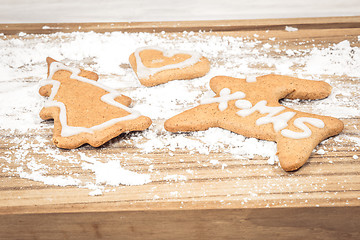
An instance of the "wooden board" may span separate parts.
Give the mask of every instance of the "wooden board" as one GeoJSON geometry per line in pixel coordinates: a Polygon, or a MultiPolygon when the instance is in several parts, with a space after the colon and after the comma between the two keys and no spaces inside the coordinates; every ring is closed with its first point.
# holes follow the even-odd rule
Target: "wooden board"
{"type": "MultiPolygon", "coordinates": [[[[266,163],[266,159],[256,156],[250,161],[246,159],[234,159],[231,154],[214,153],[210,155],[194,154],[184,151],[174,151],[174,156],[169,156],[168,152],[160,151],[141,155],[141,157],[152,159],[152,163],[159,172],[155,175],[151,183],[139,186],[119,187],[100,196],[92,197],[88,195],[89,190],[75,187],[58,187],[24,179],[0,171],[0,239],[87,239],[91,238],[108,239],[112,238],[131,239],[237,239],[243,237],[247,239],[261,239],[270,236],[277,239],[303,239],[307,237],[323,239],[360,239],[360,162],[352,157],[360,154],[360,148],[350,141],[339,144],[331,139],[320,145],[332,150],[322,155],[314,153],[307,164],[297,172],[289,173],[266,163]],[[186,175],[187,181],[165,181],[163,177],[169,174],[186,175]],[[209,164],[209,158],[219,160],[228,166],[224,169],[219,165],[209,164]],[[189,169],[197,172],[192,175],[185,171],[189,169]]],[[[308,47],[312,44],[325,46],[345,40],[355,41],[360,34],[360,16],[339,18],[289,19],[259,20],[146,23],[32,24],[0,25],[0,31],[6,34],[8,39],[17,38],[18,32],[45,34],[54,32],[91,31],[101,32],[116,31],[173,32],[207,30],[207,35],[246,36],[259,35],[258,39],[265,43],[272,35],[279,41],[286,41],[286,47],[293,50],[308,47]],[[300,28],[295,34],[282,30],[289,25],[300,28]],[[298,41],[315,40],[307,45],[296,45],[298,41]]],[[[13,140],[20,137],[31,143],[38,135],[51,140],[52,123],[36,132],[29,132],[20,136],[0,129],[0,156],[9,150],[16,154],[17,147],[13,140]]],[[[97,149],[89,147],[82,147],[83,152],[96,153],[100,159],[107,154],[127,153],[135,156],[140,155],[130,142],[119,141],[124,135],[113,141],[120,142],[97,149]]],[[[343,134],[350,136],[360,136],[359,117],[343,119],[345,126],[343,134]]],[[[51,163],[44,158],[44,162],[60,165],[58,169],[50,174],[55,176],[68,169],[86,179],[89,173],[64,162],[51,163]]],[[[136,158],[126,160],[127,169],[145,172],[149,166],[145,164],[140,164],[136,158]]],[[[37,152],[30,149],[29,156],[36,158],[42,157],[37,152]]],[[[67,157],[67,150],[59,152],[67,157]]],[[[346,84],[350,80],[338,79],[346,84]]],[[[46,147],[52,147],[49,140],[46,147]]],[[[326,76],[335,79],[337,76],[326,76]]]]}

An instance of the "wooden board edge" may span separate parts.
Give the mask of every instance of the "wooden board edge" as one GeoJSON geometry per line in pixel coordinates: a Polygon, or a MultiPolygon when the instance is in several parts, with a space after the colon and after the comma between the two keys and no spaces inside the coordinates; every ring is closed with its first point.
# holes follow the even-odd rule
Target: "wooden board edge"
{"type": "Polygon", "coordinates": [[[0,33],[7,35],[15,35],[21,32],[29,34],[49,34],[59,32],[87,32],[92,31],[100,33],[117,31],[128,32],[161,32],[204,31],[211,31],[215,32],[224,31],[249,31],[272,30],[284,30],[286,26],[296,27],[300,29],[306,29],[359,28],[360,22],[360,16],[352,17],[333,17],[311,18],[295,18],[273,19],[236,20],[219,20],[197,21],[177,21],[155,22],[119,22],[69,23],[30,23],[8,24],[0,24],[0,33]]]}
{"type": "Polygon", "coordinates": [[[319,208],[298,208],[232,209],[196,210],[148,211],[129,211],[51,214],[26,214],[4,215],[0,216],[0,239],[104,239],[239,239],[290,239],[314,239],[314,235],[318,239],[360,239],[360,207],[321,207],[319,208]]]}

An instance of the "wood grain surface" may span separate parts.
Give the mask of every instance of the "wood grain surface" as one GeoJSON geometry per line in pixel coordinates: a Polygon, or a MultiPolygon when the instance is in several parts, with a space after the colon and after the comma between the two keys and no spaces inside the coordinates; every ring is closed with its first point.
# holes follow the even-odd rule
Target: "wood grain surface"
{"type": "MultiPolygon", "coordinates": [[[[313,18],[272,19],[238,20],[195,21],[177,21],[155,22],[123,22],[105,23],[101,22],[97,23],[49,23],[45,24],[41,23],[15,24],[0,24],[0,32],[7,34],[16,34],[20,32],[38,34],[47,34],[57,32],[72,32],[76,31],[83,32],[93,31],[102,33],[115,31],[138,32],[159,32],[163,31],[170,32],[195,31],[203,30],[204,31],[213,31],[217,32],[230,31],[232,32],[237,31],[242,32],[244,31],[278,30],[284,30],[285,26],[289,25],[303,29],[339,30],[344,29],[358,29],[360,22],[360,17],[335,17],[313,18]]],[[[244,32],[244,36],[249,34],[244,32]]]]}
{"type": "MultiPolygon", "coordinates": [[[[0,171],[0,239],[194,239],[290,239],[360,239],[360,161],[353,158],[354,154],[360,156],[360,148],[350,141],[338,142],[330,139],[320,144],[323,148],[332,149],[324,154],[313,153],[307,164],[298,171],[287,173],[280,168],[269,165],[264,158],[256,156],[250,161],[246,159],[234,159],[231,154],[215,153],[208,155],[178,151],[172,156],[162,150],[147,154],[140,154],[145,158],[151,158],[155,169],[162,170],[153,178],[151,183],[139,186],[125,186],[96,197],[88,196],[89,190],[75,187],[61,187],[51,186],[17,177],[0,171]],[[186,181],[164,181],[164,175],[175,174],[188,176],[186,181]],[[219,165],[209,164],[209,157],[219,160],[228,166],[224,169],[219,165]],[[192,169],[196,174],[187,174],[186,169],[192,169]]],[[[259,35],[258,39],[266,43],[271,36],[277,37],[277,41],[286,41],[286,47],[293,50],[308,47],[312,44],[327,46],[345,40],[355,41],[360,34],[360,17],[344,17],[339,18],[285,19],[226,21],[127,23],[51,24],[28,24],[0,25],[0,31],[8,35],[8,39],[16,38],[19,32],[46,34],[54,32],[92,31],[99,32],[118,31],[173,32],[207,30],[213,30],[203,35],[251,36],[255,33],[259,35]],[[284,27],[289,25],[300,28],[295,34],[284,31],[284,27]],[[314,40],[309,46],[295,44],[299,41],[305,41],[314,40]],[[51,29],[42,29],[47,25],[51,29]]],[[[25,141],[32,142],[38,136],[51,139],[53,126],[49,122],[47,126],[35,132],[29,132],[20,136],[0,129],[0,156],[10,149],[16,154],[17,146],[12,139],[20,137],[25,141]]],[[[82,147],[82,152],[95,153],[100,159],[107,154],[127,153],[135,156],[139,154],[129,141],[118,141],[129,136],[124,134],[113,140],[116,144],[105,144],[102,148],[95,149],[88,146],[82,147]]],[[[342,134],[350,136],[360,136],[360,117],[342,119],[346,127],[342,134]]],[[[69,170],[84,179],[88,179],[88,173],[80,168],[74,168],[69,162],[57,162],[58,170],[49,174],[55,176],[69,170]]],[[[127,169],[145,173],[149,165],[141,164],[135,158],[126,160],[127,169]]],[[[35,150],[29,149],[29,156],[36,158],[43,157],[35,150]]],[[[60,154],[67,156],[70,151],[60,150],[60,154]]],[[[341,78],[344,85],[351,81],[341,78]]],[[[50,160],[43,158],[44,163],[51,164],[50,160]]],[[[163,120],[158,120],[153,124],[161,124],[163,120]]],[[[337,76],[326,76],[335,80],[337,76]]],[[[47,147],[52,147],[50,140],[47,147]]]]}

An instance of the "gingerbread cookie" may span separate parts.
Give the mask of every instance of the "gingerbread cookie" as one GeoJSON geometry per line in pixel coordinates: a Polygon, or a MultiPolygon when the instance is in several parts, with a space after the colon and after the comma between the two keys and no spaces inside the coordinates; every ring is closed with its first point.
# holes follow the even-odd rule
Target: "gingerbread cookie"
{"type": "Polygon", "coordinates": [[[145,47],[137,49],[129,58],[129,61],[141,84],[148,87],[166,83],[172,80],[192,79],[204,76],[210,69],[210,63],[207,58],[201,56],[199,53],[195,52],[171,50],[165,50],[155,47],[145,47]]]}
{"type": "Polygon", "coordinates": [[[47,58],[48,68],[48,79],[41,81],[41,86],[39,90],[39,94],[48,98],[40,113],[40,117],[45,120],[54,119],[54,128],[52,141],[57,147],[69,149],[76,148],[86,143],[91,145],[97,147],[126,131],[139,131],[148,128],[151,124],[150,118],[141,115],[137,112],[128,107],[131,103],[131,99],[108,87],[103,86],[97,82],[98,76],[96,73],[80,69],[68,67],[50,58],[47,58]]]}
{"type": "Polygon", "coordinates": [[[331,86],[324,82],[307,80],[278,75],[267,75],[255,78],[241,79],[223,76],[214,77],[210,81],[210,87],[216,93],[215,97],[203,100],[200,105],[168,119],[165,123],[165,129],[172,132],[181,132],[205,130],[211,127],[220,127],[248,137],[277,142],[278,156],[282,168],[287,171],[297,170],[307,161],[313,150],[322,140],[340,133],[343,128],[343,122],[335,118],[297,111],[280,105],[279,100],[284,98],[293,99],[321,99],[327,97],[331,92],[331,86]]]}

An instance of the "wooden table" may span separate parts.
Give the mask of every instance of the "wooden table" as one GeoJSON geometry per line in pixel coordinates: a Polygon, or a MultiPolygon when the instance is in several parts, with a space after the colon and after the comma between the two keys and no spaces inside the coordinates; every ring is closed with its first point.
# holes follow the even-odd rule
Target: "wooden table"
{"type": "MultiPolygon", "coordinates": [[[[323,143],[323,147],[334,149],[322,155],[314,153],[305,166],[296,172],[286,173],[280,168],[268,165],[262,157],[256,157],[251,161],[240,159],[233,159],[230,154],[212,153],[211,157],[227,164],[226,172],[219,166],[208,165],[209,156],[181,151],[175,151],[173,158],[161,151],[142,155],[147,158],[151,158],[156,169],[162,170],[151,183],[139,186],[120,187],[101,196],[92,197],[88,195],[89,190],[75,187],[61,187],[51,186],[10,175],[0,171],[0,239],[111,239],[242,239],[360,239],[360,162],[352,157],[360,154],[359,147],[350,142],[337,143],[331,139],[323,143]],[[184,181],[163,181],[164,174],[184,174],[185,168],[194,170],[198,173],[184,181]]],[[[352,41],[360,35],[360,17],[341,17],[336,18],[281,19],[261,20],[178,22],[124,23],[45,24],[51,28],[43,29],[44,24],[18,24],[0,25],[0,32],[5,33],[10,38],[16,38],[19,32],[45,34],[56,32],[89,31],[101,32],[118,31],[139,32],[173,32],[207,30],[209,35],[250,36],[259,35],[258,39],[266,42],[272,35],[279,41],[287,41],[287,48],[295,50],[303,46],[296,45],[298,41],[315,40],[311,44],[321,44],[325,46],[348,39],[352,41]],[[285,25],[300,28],[295,34],[284,31],[285,25]]],[[[360,136],[360,127],[359,116],[344,120],[345,128],[342,134],[353,136],[360,136]]],[[[99,152],[138,154],[130,143],[124,143],[111,148],[107,147],[101,148],[99,152]]],[[[15,155],[16,148],[10,139],[15,137],[0,129],[0,156],[12,146],[15,155]]],[[[39,135],[51,139],[51,127],[35,132],[30,132],[20,137],[30,140],[39,135]]],[[[148,166],[141,166],[135,159],[127,162],[127,168],[142,171],[148,166]]],[[[81,169],[72,169],[63,162],[59,162],[60,167],[66,167],[86,178],[87,172],[81,169]]],[[[82,147],[85,152],[96,151],[90,147],[82,147]]],[[[36,152],[30,151],[30,156],[37,157],[36,152]]]]}

